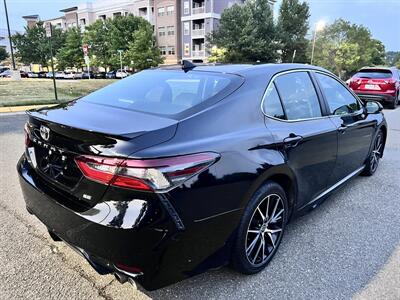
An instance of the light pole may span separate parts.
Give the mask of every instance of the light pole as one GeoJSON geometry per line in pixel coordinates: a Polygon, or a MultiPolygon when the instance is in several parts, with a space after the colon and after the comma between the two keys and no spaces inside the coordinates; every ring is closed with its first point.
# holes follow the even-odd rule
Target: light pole
{"type": "Polygon", "coordinates": [[[3,0],[4,4],[6,20],[7,25],[9,42],[13,68],[12,74],[12,78],[15,80],[20,80],[21,78],[20,72],[17,70],[16,69],[15,59],[13,50],[13,46],[12,42],[11,33],[9,22],[8,13],[7,7],[6,0],[3,0]]]}
{"type": "Polygon", "coordinates": [[[317,22],[315,27],[313,41],[312,49],[311,60],[311,65],[313,64],[314,54],[315,49],[316,37],[318,31],[322,31],[324,29],[325,25],[325,21],[321,20],[317,22]]]}
{"type": "Polygon", "coordinates": [[[122,73],[122,54],[123,50],[116,50],[119,52],[120,60],[120,69],[122,73]]]}

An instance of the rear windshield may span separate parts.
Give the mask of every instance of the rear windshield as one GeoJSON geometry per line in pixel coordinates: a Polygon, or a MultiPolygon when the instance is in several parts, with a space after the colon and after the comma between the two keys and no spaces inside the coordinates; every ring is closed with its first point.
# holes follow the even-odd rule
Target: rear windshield
{"type": "Polygon", "coordinates": [[[381,70],[378,69],[374,70],[362,70],[358,72],[355,76],[355,77],[360,78],[379,79],[383,79],[390,78],[392,77],[392,74],[390,70],[381,70]]]}
{"type": "Polygon", "coordinates": [[[210,72],[192,71],[185,73],[180,70],[147,70],[135,74],[86,96],[80,100],[93,103],[107,105],[120,108],[163,115],[175,115],[209,101],[221,99],[225,95],[235,89],[240,85],[241,79],[239,76],[210,72]]]}

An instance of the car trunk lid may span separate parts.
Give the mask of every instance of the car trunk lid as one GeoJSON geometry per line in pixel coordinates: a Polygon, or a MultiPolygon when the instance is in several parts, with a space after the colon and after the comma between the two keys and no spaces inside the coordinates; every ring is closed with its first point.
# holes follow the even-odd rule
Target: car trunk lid
{"type": "Polygon", "coordinates": [[[123,158],[136,151],[167,141],[174,136],[177,124],[176,120],[160,117],[145,113],[124,110],[103,105],[74,101],[70,103],[28,112],[29,118],[26,129],[30,133],[27,142],[27,156],[35,158],[34,166],[37,172],[54,188],[70,194],[74,200],[92,206],[98,202],[107,189],[106,185],[86,179],[75,162],[75,158],[80,155],[91,155],[123,158]]]}

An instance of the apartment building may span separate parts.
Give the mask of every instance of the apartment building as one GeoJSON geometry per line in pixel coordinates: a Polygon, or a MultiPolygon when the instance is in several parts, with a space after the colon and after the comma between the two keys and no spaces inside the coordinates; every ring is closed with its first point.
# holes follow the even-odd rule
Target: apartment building
{"type": "Polygon", "coordinates": [[[182,58],[185,59],[197,61],[204,61],[209,55],[206,48],[206,36],[215,29],[216,29],[219,23],[219,20],[224,9],[228,8],[235,4],[241,4],[245,2],[245,0],[182,0],[181,5],[182,15],[181,13],[182,31],[182,47],[183,51],[182,58]]]}
{"type": "MultiPolygon", "coordinates": [[[[82,31],[87,26],[99,19],[106,19],[131,14],[145,18],[148,21],[154,26],[154,33],[161,52],[165,59],[165,64],[173,64],[178,62],[182,59],[186,59],[196,61],[206,61],[209,54],[206,43],[206,36],[218,27],[223,10],[230,7],[235,4],[243,4],[246,0],[117,0],[98,0],[94,2],[87,2],[61,10],[63,16],[49,20],[43,22],[51,22],[53,26],[65,30],[71,27],[81,26],[82,31]]],[[[27,22],[28,27],[34,25],[39,19],[39,15],[32,15],[23,17],[27,22]]],[[[272,6],[277,0],[270,0],[272,6]]]]}
{"type": "Polygon", "coordinates": [[[165,58],[164,63],[167,64],[177,64],[181,59],[181,33],[180,8],[181,8],[179,0],[154,0],[155,16],[155,33],[157,41],[161,54],[165,58]]]}

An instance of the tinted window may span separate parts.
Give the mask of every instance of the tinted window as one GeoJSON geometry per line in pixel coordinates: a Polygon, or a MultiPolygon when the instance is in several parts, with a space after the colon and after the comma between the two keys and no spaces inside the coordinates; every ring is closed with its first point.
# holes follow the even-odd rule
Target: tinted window
{"type": "Polygon", "coordinates": [[[337,115],[347,114],[356,112],[360,109],[360,105],[356,99],[341,83],[329,76],[318,73],[316,73],[316,77],[317,77],[319,81],[328,103],[331,113],[337,115]]]}
{"type": "Polygon", "coordinates": [[[232,85],[234,75],[229,75],[204,72],[197,72],[193,71],[185,73],[183,71],[161,70],[147,70],[133,75],[123,80],[119,81],[82,98],[82,101],[86,101],[99,104],[103,104],[121,108],[158,114],[169,115],[177,114],[195,106],[217,95],[232,85]]]}
{"type": "Polygon", "coordinates": [[[320,106],[316,92],[312,82],[307,72],[296,72],[279,76],[274,80],[282,100],[283,105],[285,109],[287,120],[294,120],[321,117],[321,111],[320,106]]]}
{"type": "Polygon", "coordinates": [[[359,78],[376,79],[380,79],[391,78],[392,76],[392,72],[389,70],[383,70],[375,69],[373,70],[370,69],[366,70],[361,70],[353,76],[359,78]]]}
{"type": "Polygon", "coordinates": [[[283,119],[285,119],[284,113],[280,99],[274,84],[270,84],[266,92],[264,101],[263,103],[264,107],[263,108],[266,115],[273,117],[283,119]]]}

